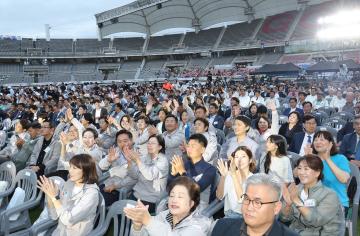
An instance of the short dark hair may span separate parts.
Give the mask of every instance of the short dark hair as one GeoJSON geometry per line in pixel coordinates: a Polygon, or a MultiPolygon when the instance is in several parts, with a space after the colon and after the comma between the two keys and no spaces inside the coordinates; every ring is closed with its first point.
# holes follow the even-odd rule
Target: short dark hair
{"type": "Polygon", "coordinates": [[[307,115],[304,115],[303,119],[303,123],[304,123],[312,119],[314,119],[316,122],[316,117],[315,116],[310,114],[305,114],[307,115]]]}
{"type": "Polygon", "coordinates": [[[121,134],[126,134],[129,138],[131,141],[133,138],[133,136],[131,132],[127,130],[123,129],[121,130],[116,133],[115,140],[117,140],[118,136],[123,135],[121,134]]]}
{"type": "Polygon", "coordinates": [[[238,120],[242,122],[248,127],[252,126],[251,125],[251,119],[246,116],[242,115],[240,115],[236,117],[235,120],[238,120]]]}
{"type": "Polygon", "coordinates": [[[313,106],[311,102],[310,101],[307,101],[303,102],[302,106],[304,107],[306,104],[310,104],[311,108],[313,106]]]}
{"type": "Polygon", "coordinates": [[[137,120],[137,121],[141,120],[145,120],[144,121],[146,125],[150,124],[150,121],[148,117],[144,115],[142,115],[138,117],[137,120]]]}
{"type": "Polygon", "coordinates": [[[212,106],[216,109],[219,109],[219,106],[215,103],[211,103],[209,106],[209,107],[212,106]]]}
{"type": "Polygon", "coordinates": [[[196,140],[198,142],[205,148],[207,147],[208,142],[206,138],[203,134],[194,134],[190,136],[189,141],[192,140],[196,140]]]}
{"type": "Polygon", "coordinates": [[[190,198],[194,203],[194,205],[190,210],[190,212],[193,212],[198,206],[200,202],[200,188],[198,184],[190,178],[186,176],[179,176],[169,184],[168,189],[168,194],[170,197],[170,193],[175,186],[180,185],[185,187],[188,191],[190,198]]]}
{"type": "Polygon", "coordinates": [[[298,159],[296,166],[300,166],[298,165],[303,161],[305,161],[310,169],[311,169],[315,171],[319,171],[320,173],[318,180],[322,180],[324,178],[323,169],[324,166],[322,161],[320,157],[316,155],[312,154],[308,154],[298,159]]]}
{"type": "Polygon", "coordinates": [[[265,107],[267,106],[261,105],[257,108],[257,114],[264,114],[268,112],[267,108],[265,107]]]}
{"type": "Polygon", "coordinates": [[[82,135],[83,137],[86,132],[91,132],[93,134],[94,138],[94,139],[98,138],[98,134],[97,131],[92,128],[86,128],[82,133],[82,135]]]}
{"type": "Polygon", "coordinates": [[[21,119],[19,122],[23,129],[27,130],[29,127],[29,121],[25,119],[21,119]]]}
{"type": "Polygon", "coordinates": [[[115,107],[118,107],[121,111],[123,107],[121,104],[121,103],[117,103],[116,102],[115,107]]]}
{"type": "Polygon", "coordinates": [[[82,170],[83,174],[82,181],[82,183],[89,184],[97,184],[98,180],[98,176],[96,170],[96,165],[94,159],[88,154],[80,154],[73,156],[70,160],[70,165],[73,165],[82,170]]]}
{"type": "Polygon", "coordinates": [[[198,121],[202,122],[205,126],[206,127],[208,128],[209,127],[209,123],[207,119],[203,118],[196,118],[193,123],[195,124],[197,120],[198,121]]]}
{"type": "Polygon", "coordinates": [[[235,101],[238,105],[240,102],[238,98],[237,97],[233,97],[232,96],[231,100],[235,101]]]}
{"type": "Polygon", "coordinates": [[[158,135],[154,134],[152,135],[148,138],[148,142],[151,138],[156,138],[159,144],[162,148],[161,147],[160,153],[166,154],[165,153],[166,148],[165,143],[165,141],[163,137],[161,136],[163,135],[158,135]]]}
{"type": "Polygon", "coordinates": [[[164,123],[167,119],[171,118],[174,118],[176,123],[178,123],[178,119],[175,115],[171,114],[166,115],[166,118],[164,119],[164,123]]]}
{"type": "Polygon", "coordinates": [[[297,99],[295,97],[291,97],[289,100],[290,103],[292,100],[296,102],[297,102],[297,99]]]}
{"type": "Polygon", "coordinates": [[[83,119],[84,119],[90,123],[91,124],[92,124],[94,123],[94,119],[92,114],[90,113],[84,113],[83,115],[83,119]]]}
{"type": "Polygon", "coordinates": [[[295,111],[291,112],[290,112],[288,116],[289,119],[290,115],[295,114],[296,115],[298,120],[297,124],[301,124],[301,120],[302,118],[299,112],[295,111]]]}
{"type": "Polygon", "coordinates": [[[206,113],[207,111],[205,107],[203,106],[197,106],[195,109],[195,111],[201,109],[206,113]]]}
{"type": "Polygon", "coordinates": [[[41,129],[41,124],[39,122],[35,121],[33,122],[28,125],[28,130],[30,128],[37,129],[41,129]]]}

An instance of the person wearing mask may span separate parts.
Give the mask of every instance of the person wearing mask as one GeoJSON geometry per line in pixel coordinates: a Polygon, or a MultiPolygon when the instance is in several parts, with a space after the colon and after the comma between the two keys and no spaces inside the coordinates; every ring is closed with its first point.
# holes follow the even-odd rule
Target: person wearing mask
{"type": "Polygon", "coordinates": [[[240,115],[240,116],[236,117],[233,126],[233,128],[235,136],[228,139],[226,141],[222,146],[221,149],[219,156],[220,159],[226,159],[235,151],[238,146],[245,146],[249,147],[252,152],[253,156],[257,157],[258,155],[258,144],[247,135],[250,129],[251,121],[248,117],[240,115]]]}
{"type": "Polygon", "coordinates": [[[207,141],[204,135],[200,134],[192,134],[186,148],[187,155],[189,158],[185,163],[181,156],[174,155],[171,161],[171,171],[168,180],[169,185],[175,179],[180,176],[187,176],[193,179],[200,186],[201,196],[201,207],[203,210],[212,199],[213,185],[216,175],[216,171],[215,167],[208,163],[203,159],[203,154],[205,151],[207,145],[207,141]]]}
{"type": "Polygon", "coordinates": [[[51,235],[53,236],[72,235],[85,236],[90,233],[94,226],[96,218],[96,212],[99,201],[99,190],[97,186],[98,177],[96,171],[96,165],[93,158],[87,154],[81,154],[73,156],[70,161],[69,180],[65,182],[63,188],[60,192],[55,184],[45,176],[41,176],[38,185],[39,189],[44,192],[47,199],[47,205],[50,218],[54,220],[58,220],[58,225],[51,235]]]}
{"type": "Polygon", "coordinates": [[[287,156],[287,152],[286,141],[284,137],[279,135],[272,135],[267,139],[266,146],[266,154],[261,157],[259,164],[260,173],[264,173],[277,176],[279,178],[285,183],[290,183],[294,182],[292,170],[292,166],[290,160],[287,156]]]}
{"type": "Polygon", "coordinates": [[[213,229],[211,236],[215,236],[254,235],[258,235],[277,236],[281,235],[292,236],[297,236],[298,234],[288,228],[277,220],[277,216],[280,212],[282,207],[281,201],[282,186],[280,182],[276,177],[261,173],[259,174],[255,174],[249,177],[246,181],[244,194],[242,196],[242,202],[241,211],[244,218],[223,218],[218,220],[213,229]]]}
{"type": "Polygon", "coordinates": [[[28,167],[32,169],[36,173],[38,177],[42,175],[51,173],[56,170],[61,150],[61,144],[57,137],[54,136],[54,128],[49,120],[45,120],[41,125],[41,136],[34,147],[30,159],[27,164],[28,167]]]}
{"type": "Polygon", "coordinates": [[[302,119],[299,113],[295,111],[293,112],[291,112],[288,116],[288,122],[282,124],[279,130],[279,135],[281,135],[285,137],[288,145],[289,144],[290,144],[294,135],[295,134],[303,131],[302,120],[300,119],[302,119]]]}
{"type": "Polygon", "coordinates": [[[294,183],[287,187],[283,186],[283,200],[284,204],[280,215],[280,219],[286,222],[290,222],[290,228],[301,235],[340,235],[342,223],[344,219],[340,203],[336,193],[322,184],[324,166],[321,159],[318,156],[310,154],[300,158],[297,162],[297,173],[300,183],[297,187],[294,183]]]}
{"type": "Polygon", "coordinates": [[[176,179],[170,184],[168,193],[169,197],[168,204],[168,210],[161,212],[155,216],[151,216],[146,206],[139,201],[136,207],[128,208],[124,209],[125,214],[133,223],[131,229],[130,235],[137,236],[157,236],[186,235],[207,236],[210,231],[211,225],[211,220],[208,218],[201,215],[197,209],[200,202],[200,187],[190,177],[182,176],[176,179]]]}
{"type": "Polygon", "coordinates": [[[226,217],[241,217],[241,204],[242,196],[245,190],[245,182],[248,177],[252,176],[256,169],[256,162],[252,154],[251,150],[244,146],[239,146],[229,158],[230,163],[221,159],[217,162],[217,168],[221,175],[219,183],[217,187],[216,196],[219,199],[224,199],[224,212],[226,217]]]}
{"type": "Polygon", "coordinates": [[[319,131],[316,132],[312,146],[305,151],[305,154],[310,154],[312,153],[318,155],[322,159],[324,166],[324,175],[323,184],[336,192],[341,204],[344,208],[344,210],[346,213],[349,206],[349,199],[347,195],[347,183],[350,177],[350,171],[349,162],[345,156],[338,153],[336,144],[331,134],[327,131],[319,131]]]}
{"type": "Polygon", "coordinates": [[[302,132],[296,133],[294,134],[290,144],[288,150],[289,151],[296,153],[302,156],[305,154],[305,147],[310,147],[314,139],[314,135],[316,131],[317,125],[316,119],[315,116],[311,115],[305,115],[303,118],[303,123],[304,131],[302,132]]]}

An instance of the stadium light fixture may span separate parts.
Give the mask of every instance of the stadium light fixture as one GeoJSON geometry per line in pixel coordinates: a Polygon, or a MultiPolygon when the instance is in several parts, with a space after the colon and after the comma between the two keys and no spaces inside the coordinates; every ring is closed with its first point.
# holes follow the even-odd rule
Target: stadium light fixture
{"type": "Polygon", "coordinates": [[[347,39],[351,39],[360,38],[360,9],[355,9],[353,10],[341,11],[333,15],[322,17],[318,19],[318,23],[321,27],[317,33],[317,38],[324,40],[347,39]]]}

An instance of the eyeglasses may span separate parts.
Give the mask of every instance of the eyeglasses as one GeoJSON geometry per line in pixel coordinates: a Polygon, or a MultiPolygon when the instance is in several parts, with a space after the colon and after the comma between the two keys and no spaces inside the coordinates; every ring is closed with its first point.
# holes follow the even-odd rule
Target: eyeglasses
{"type": "Polygon", "coordinates": [[[263,206],[261,205],[268,204],[272,204],[278,202],[278,199],[277,201],[265,202],[261,202],[261,200],[257,199],[252,200],[250,199],[249,198],[246,194],[243,194],[241,198],[242,198],[242,204],[246,205],[250,205],[248,204],[252,203],[253,207],[257,209],[259,209],[263,206]]]}

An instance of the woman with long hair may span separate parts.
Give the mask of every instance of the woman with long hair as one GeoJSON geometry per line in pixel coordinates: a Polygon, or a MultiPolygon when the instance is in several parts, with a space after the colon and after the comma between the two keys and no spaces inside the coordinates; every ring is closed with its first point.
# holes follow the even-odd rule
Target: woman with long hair
{"type": "Polygon", "coordinates": [[[217,187],[216,195],[218,199],[225,199],[224,210],[225,216],[230,217],[241,217],[241,198],[244,192],[246,179],[254,173],[256,169],[256,162],[250,149],[244,146],[239,146],[232,154],[228,159],[230,160],[230,163],[223,160],[222,159],[218,160],[218,165],[217,167],[221,175],[219,183],[217,187]]]}
{"type": "Polygon", "coordinates": [[[280,135],[270,135],[266,142],[266,154],[261,157],[259,165],[260,171],[258,172],[275,175],[280,178],[283,182],[288,183],[294,182],[291,163],[289,158],[287,155],[287,146],[286,141],[284,137],[280,135]]]}
{"type": "Polygon", "coordinates": [[[96,171],[96,165],[93,158],[87,154],[79,154],[72,157],[70,161],[69,180],[64,185],[62,191],[59,191],[55,183],[44,176],[41,176],[38,182],[38,188],[46,194],[48,207],[50,217],[54,220],[58,220],[58,224],[51,236],[74,235],[83,236],[88,235],[93,228],[94,227],[97,207],[99,203],[99,190],[97,185],[98,177],[96,171]]]}

